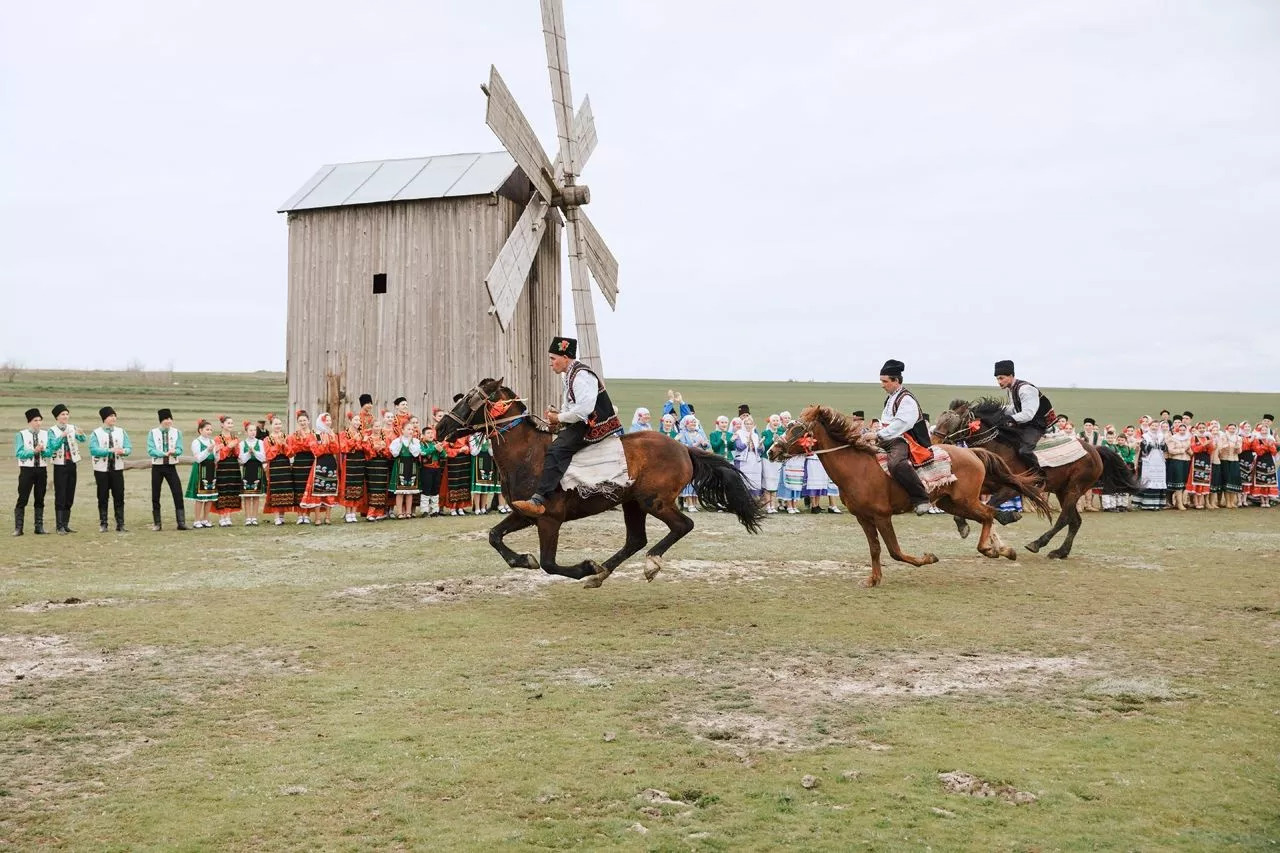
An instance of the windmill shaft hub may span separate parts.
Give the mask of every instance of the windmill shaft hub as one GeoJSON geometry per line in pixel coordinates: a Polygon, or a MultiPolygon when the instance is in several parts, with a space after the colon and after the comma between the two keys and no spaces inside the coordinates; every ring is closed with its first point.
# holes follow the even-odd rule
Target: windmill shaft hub
{"type": "Polygon", "coordinates": [[[562,186],[559,194],[554,201],[557,207],[563,209],[587,205],[590,201],[590,191],[587,185],[575,185],[562,186]]]}

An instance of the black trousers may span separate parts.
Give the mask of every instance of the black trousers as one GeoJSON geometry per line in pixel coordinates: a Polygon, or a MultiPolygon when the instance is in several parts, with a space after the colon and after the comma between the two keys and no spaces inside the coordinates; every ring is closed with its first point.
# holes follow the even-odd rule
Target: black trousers
{"type": "Polygon", "coordinates": [[[1020,424],[1015,423],[1014,428],[1020,439],[1021,445],[1018,449],[1018,454],[1023,460],[1028,465],[1034,470],[1039,468],[1038,462],[1034,453],[1035,446],[1044,435],[1046,431],[1045,426],[1032,423],[1020,424]]]}
{"type": "Polygon", "coordinates": [[[541,476],[537,485],[536,494],[544,498],[550,496],[558,486],[575,453],[587,445],[585,438],[587,427],[586,422],[578,422],[562,426],[548,450],[546,454],[541,476]]]}
{"type": "Polygon", "coordinates": [[[77,478],[77,464],[72,462],[66,462],[62,464],[53,466],[53,477],[55,496],[55,509],[59,516],[64,520],[68,518],[74,501],[77,478]]]}
{"type": "Polygon", "coordinates": [[[909,446],[904,438],[891,439],[886,446],[888,468],[891,475],[906,491],[913,505],[929,502],[928,494],[911,463],[909,446]]]}
{"type": "Polygon", "coordinates": [[[153,522],[158,525],[161,523],[161,483],[167,483],[174,503],[176,518],[181,521],[185,517],[184,497],[180,477],[175,464],[152,464],[151,469],[151,487],[153,522]]]}
{"type": "Polygon", "coordinates": [[[97,501],[100,524],[107,524],[107,510],[108,494],[112,499],[115,519],[118,526],[122,526],[124,522],[124,479],[122,470],[106,471],[99,471],[95,470],[94,474],[97,488],[97,501]]]}
{"type": "Polygon", "coordinates": [[[37,515],[43,512],[48,479],[48,468],[44,466],[19,467],[18,494],[15,510],[20,513],[24,512],[30,498],[34,491],[34,507],[37,515]]]}

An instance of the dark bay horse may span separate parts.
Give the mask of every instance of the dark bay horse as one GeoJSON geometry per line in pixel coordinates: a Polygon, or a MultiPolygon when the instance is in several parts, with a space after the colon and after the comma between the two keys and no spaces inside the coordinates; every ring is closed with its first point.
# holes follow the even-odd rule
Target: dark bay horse
{"type": "MultiPolygon", "coordinates": [[[[624,435],[621,439],[632,484],[615,494],[580,495],[577,491],[556,490],[547,501],[545,514],[533,520],[515,511],[490,530],[489,541],[510,566],[535,569],[575,579],[586,579],[584,587],[599,587],[615,568],[646,545],[645,517],[650,514],[667,525],[670,532],[648,551],[644,578],[651,581],[662,567],[662,554],[694,528],[694,522],[678,508],[678,495],[690,482],[703,505],[732,512],[749,532],[758,534],[765,511],[751,493],[743,476],[731,463],[712,454],[687,447],[655,430],[624,435]],[[621,504],[626,532],[624,547],[601,563],[588,559],[570,567],[556,564],[559,530],[565,522],[601,513],[621,504]],[[517,554],[502,541],[507,534],[537,524],[540,555],[517,554]]],[[[451,440],[466,433],[483,432],[489,436],[504,495],[508,501],[528,499],[534,492],[553,433],[533,417],[511,389],[502,385],[502,380],[484,379],[443,416],[436,428],[439,441],[451,440]]]]}
{"type": "MultiPolygon", "coordinates": [[[[882,580],[879,541],[882,537],[893,559],[918,566],[937,562],[938,558],[929,552],[917,558],[900,550],[891,517],[914,508],[905,490],[882,469],[877,460],[878,446],[873,435],[862,433],[848,417],[827,406],[809,406],[770,449],[771,458],[777,459],[814,452],[821,455],[822,463],[832,481],[839,487],[841,501],[860,523],[869,545],[873,573],[862,585],[876,587],[882,580]]],[[[992,525],[998,512],[980,501],[984,482],[992,482],[1023,496],[1028,505],[1048,517],[1051,507],[1030,476],[1013,474],[999,458],[986,451],[947,446],[956,480],[933,491],[932,496],[939,507],[959,517],[975,520],[983,524],[977,548],[985,557],[1017,559],[1012,548],[992,545],[992,525]]]]}
{"type": "MultiPolygon", "coordinates": [[[[1055,495],[1060,505],[1058,520],[1047,532],[1025,546],[1033,554],[1045,546],[1066,526],[1068,533],[1063,543],[1046,555],[1055,559],[1066,559],[1070,554],[1074,539],[1083,522],[1077,506],[1078,500],[1100,480],[1104,488],[1120,492],[1135,492],[1141,489],[1130,470],[1114,450],[1081,442],[1085,450],[1084,456],[1066,465],[1044,469],[1044,490],[1055,495]]],[[[967,446],[987,449],[996,454],[1015,472],[1024,473],[1029,469],[1015,451],[1020,442],[1017,434],[1008,426],[1003,403],[990,397],[974,401],[954,400],[933,427],[933,442],[951,444],[962,440],[967,446]]],[[[993,495],[988,502],[996,506],[1013,495],[993,484],[986,490],[993,495]]]]}

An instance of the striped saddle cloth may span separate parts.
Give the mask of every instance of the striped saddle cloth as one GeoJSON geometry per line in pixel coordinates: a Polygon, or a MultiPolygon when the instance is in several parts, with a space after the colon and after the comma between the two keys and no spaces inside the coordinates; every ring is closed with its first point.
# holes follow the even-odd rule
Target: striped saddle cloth
{"type": "MultiPolygon", "coordinates": [[[[956,476],[952,473],[951,458],[945,449],[936,445],[931,447],[933,455],[931,460],[914,468],[928,492],[932,492],[941,487],[956,481],[956,476]]],[[[877,453],[877,459],[882,469],[888,475],[887,453],[877,453]]]]}
{"type": "Polygon", "coordinates": [[[1060,467],[1071,463],[1085,456],[1086,452],[1083,442],[1079,441],[1075,436],[1067,434],[1054,434],[1050,433],[1041,438],[1034,449],[1038,462],[1042,468],[1060,467]]]}

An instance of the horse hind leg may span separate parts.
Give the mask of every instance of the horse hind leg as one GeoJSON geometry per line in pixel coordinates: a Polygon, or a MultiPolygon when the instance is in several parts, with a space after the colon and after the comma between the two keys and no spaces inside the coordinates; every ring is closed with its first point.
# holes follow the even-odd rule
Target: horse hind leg
{"type": "Polygon", "coordinates": [[[954,515],[953,520],[959,534],[962,539],[967,538],[970,534],[970,529],[967,520],[958,515],[954,515]]]}
{"type": "Polygon", "coordinates": [[[857,519],[867,538],[871,560],[871,575],[862,581],[862,587],[877,587],[882,581],[881,548],[878,533],[874,519],[858,516],[857,519]]]}
{"type": "Polygon", "coordinates": [[[562,521],[544,515],[536,521],[539,537],[539,544],[542,570],[547,573],[578,580],[604,571],[595,561],[586,560],[573,566],[559,566],[556,561],[559,534],[562,521]]]}
{"type": "Polygon", "coordinates": [[[656,518],[668,525],[670,531],[656,545],[647,552],[647,563],[644,573],[646,581],[652,581],[663,566],[663,555],[674,543],[688,534],[694,528],[694,521],[674,507],[669,505],[662,508],[648,511],[656,518]]]}
{"type": "Polygon", "coordinates": [[[583,585],[586,588],[598,588],[612,573],[614,569],[646,545],[645,520],[646,514],[636,501],[627,501],[622,506],[626,530],[626,539],[622,548],[603,563],[600,571],[586,579],[583,585]]]}

